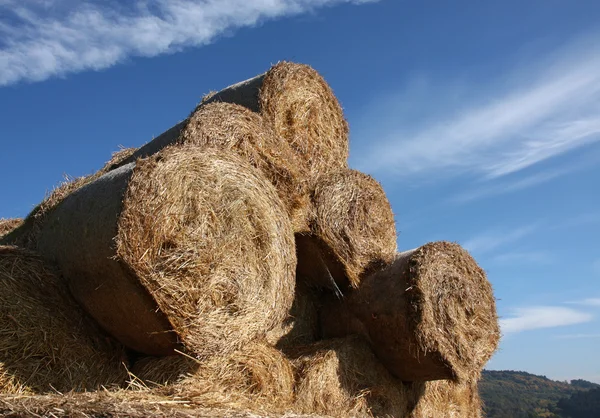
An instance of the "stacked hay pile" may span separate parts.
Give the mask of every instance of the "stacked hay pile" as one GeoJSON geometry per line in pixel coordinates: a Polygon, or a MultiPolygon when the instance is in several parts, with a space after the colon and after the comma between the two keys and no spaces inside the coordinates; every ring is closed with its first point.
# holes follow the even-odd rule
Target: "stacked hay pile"
{"type": "Polygon", "coordinates": [[[348,168],[348,127],[339,103],[322,77],[308,66],[283,62],[261,75],[206,96],[189,117],[139,149],[122,149],[97,173],[62,184],[23,221],[0,220],[0,246],[0,271],[5,277],[8,297],[0,298],[0,316],[5,332],[17,339],[0,347],[0,411],[19,413],[28,410],[55,415],[128,413],[178,416],[185,404],[185,414],[203,416],[207,408],[247,410],[270,416],[292,413],[339,416],[478,417],[481,409],[476,388],[480,372],[496,348],[499,336],[494,298],[485,274],[460,246],[442,241],[398,254],[394,216],[384,191],[372,177],[348,168]],[[40,394],[57,384],[50,376],[60,377],[60,391],[91,389],[101,385],[125,383],[116,359],[130,370],[128,386],[101,394],[71,395],[67,398],[14,395],[16,386],[40,394]],[[14,269],[4,266],[5,257],[13,265],[25,266],[14,280],[14,269]],[[121,405],[121,410],[106,407],[111,402],[121,405]],[[14,316],[31,318],[12,323],[14,316]],[[57,327],[52,320],[67,317],[57,327]],[[22,379],[28,373],[41,379],[22,379]],[[40,337],[41,327],[50,331],[40,337]]]}

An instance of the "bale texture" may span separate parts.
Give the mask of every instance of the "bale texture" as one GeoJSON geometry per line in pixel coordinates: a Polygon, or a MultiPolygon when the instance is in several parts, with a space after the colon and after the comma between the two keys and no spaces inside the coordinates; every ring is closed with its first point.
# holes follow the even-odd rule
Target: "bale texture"
{"type": "Polygon", "coordinates": [[[197,404],[207,407],[262,409],[270,412],[287,410],[293,402],[294,376],[291,362],[278,350],[261,341],[255,341],[227,355],[211,356],[200,361],[187,356],[150,357],[139,360],[132,369],[132,373],[146,385],[152,387],[158,384],[163,386],[158,392],[164,395],[190,398],[197,404]]]}
{"type": "Polygon", "coordinates": [[[476,383],[458,383],[446,380],[439,380],[441,381],[426,382],[423,393],[419,398],[414,410],[410,413],[410,418],[482,418],[482,407],[476,383]]]}
{"type": "Polygon", "coordinates": [[[330,87],[317,71],[306,65],[287,62],[280,62],[271,68],[266,74],[260,90],[260,109],[265,120],[273,126],[277,134],[286,139],[295,151],[299,159],[303,164],[312,180],[323,174],[342,169],[347,167],[348,151],[348,125],[344,117],[342,108],[330,87]]]}
{"type": "Polygon", "coordinates": [[[293,151],[287,142],[275,134],[271,127],[267,125],[259,115],[241,106],[229,103],[216,102],[199,106],[191,116],[179,136],[178,143],[193,144],[202,147],[213,147],[235,151],[252,165],[260,170],[275,187],[280,198],[286,207],[294,228],[295,232],[308,231],[308,214],[309,204],[307,187],[303,170],[296,162],[293,151]]]}
{"type": "Polygon", "coordinates": [[[311,195],[314,211],[311,223],[311,235],[303,239],[299,246],[299,268],[303,277],[323,276],[323,268],[318,265],[326,264],[326,274],[331,276],[340,287],[345,287],[348,283],[353,287],[357,287],[362,277],[376,268],[389,263],[394,259],[397,249],[394,216],[388,200],[381,186],[371,177],[354,170],[345,170],[320,177],[311,195]]]}
{"type": "Polygon", "coordinates": [[[96,389],[102,386],[119,385],[125,382],[127,375],[123,362],[125,358],[123,348],[109,339],[84,313],[72,298],[53,270],[45,265],[40,257],[26,250],[8,246],[0,246],[0,393],[16,393],[47,392],[96,389]]]}
{"type": "MultiPolygon", "coordinates": [[[[306,65],[287,62],[280,62],[271,68],[268,72],[228,87],[218,92],[206,95],[196,110],[211,103],[233,103],[247,108],[262,115],[268,125],[273,128],[278,138],[283,138],[291,147],[296,165],[302,168],[309,180],[314,180],[320,175],[347,167],[348,149],[348,127],[341,106],[329,86],[317,71],[306,65]]],[[[123,165],[134,161],[138,158],[150,156],[166,146],[175,143],[189,122],[189,118],[174,126],[119,163],[123,165]]]]}
{"type": "Polygon", "coordinates": [[[23,223],[23,219],[19,218],[0,218],[0,237],[9,233],[19,226],[23,223]]]}
{"type": "Polygon", "coordinates": [[[297,380],[295,410],[302,413],[312,413],[338,417],[364,417],[368,416],[383,417],[407,417],[415,401],[410,397],[412,392],[391,376],[375,357],[367,344],[359,338],[348,337],[341,339],[324,341],[299,349],[293,362],[296,368],[297,380]]]}
{"type": "Polygon", "coordinates": [[[325,336],[336,336],[357,333],[367,338],[377,356],[393,375],[404,381],[422,381],[444,379],[452,379],[463,382],[477,380],[484,365],[497,348],[500,335],[493,292],[484,272],[467,252],[457,244],[445,242],[436,242],[399,254],[393,264],[373,274],[364,280],[358,289],[347,296],[344,303],[334,302],[327,305],[322,314],[322,328],[325,336]]]}
{"type": "Polygon", "coordinates": [[[265,333],[284,318],[292,303],[296,259],[291,223],[273,186],[254,168],[234,153],[190,146],[169,147],[152,157],[116,169],[73,193],[54,210],[40,235],[39,246],[44,255],[57,261],[75,296],[100,324],[127,346],[150,355],[169,355],[182,344],[187,350],[199,356],[234,350],[257,336],[265,333]]]}

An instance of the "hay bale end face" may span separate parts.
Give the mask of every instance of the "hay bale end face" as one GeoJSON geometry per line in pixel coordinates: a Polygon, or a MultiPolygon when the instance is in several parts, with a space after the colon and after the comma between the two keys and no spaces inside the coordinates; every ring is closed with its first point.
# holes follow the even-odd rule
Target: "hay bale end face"
{"type": "Polygon", "coordinates": [[[418,400],[409,418],[429,418],[436,417],[459,418],[482,418],[482,406],[478,390],[477,383],[467,382],[461,383],[445,380],[430,382],[425,382],[423,388],[419,390],[418,400]]]}
{"type": "Polygon", "coordinates": [[[454,379],[458,381],[472,381],[477,379],[484,365],[497,348],[500,334],[492,288],[483,271],[466,251],[456,244],[445,242],[437,242],[428,244],[415,250],[400,253],[394,263],[366,278],[357,290],[348,295],[345,304],[332,302],[322,317],[322,326],[326,335],[337,336],[352,333],[363,334],[371,343],[372,349],[385,366],[398,378],[405,381],[420,381],[444,379],[454,379]]]}
{"type": "Polygon", "coordinates": [[[119,385],[125,382],[127,374],[124,364],[125,355],[121,346],[111,341],[84,313],[72,298],[54,271],[46,266],[40,257],[30,252],[16,247],[0,246],[0,393],[48,392],[97,389],[101,386],[119,385]]]}
{"type": "Polygon", "coordinates": [[[349,284],[354,287],[358,286],[362,277],[376,268],[393,261],[397,248],[397,238],[394,217],[389,201],[379,183],[369,176],[354,170],[344,170],[320,177],[311,195],[314,212],[311,221],[311,235],[298,238],[299,270],[301,276],[317,282],[326,282],[328,278],[322,278],[323,274],[330,275],[341,288],[345,287],[349,284]]]}
{"type": "Polygon", "coordinates": [[[234,151],[255,167],[260,170],[275,187],[290,216],[295,232],[308,231],[308,214],[309,204],[307,187],[303,167],[299,166],[295,160],[293,151],[287,142],[275,134],[271,127],[265,124],[262,117],[244,107],[230,103],[216,102],[200,106],[191,116],[179,136],[178,143],[187,144],[193,144],[200,147],[212,147],[234,151]]]}
{"type": "Polygon", "coordinates": [[[292,229],[284,208],[272,185],[253,167],[233,153],[211,149],[203,150],[191,146],[169,147],[153,157],[116,169],[73,193],[54,210],[40,235],[39,246],[44,255],[57,261],[75,296],[100,324],[126,345],[138,351],[152,355],[172,354],[180,343],[190,352],[200,356],[233,350],[268,330],[281,321],[292,304],[294,272],[296,262],[292,229]]]}

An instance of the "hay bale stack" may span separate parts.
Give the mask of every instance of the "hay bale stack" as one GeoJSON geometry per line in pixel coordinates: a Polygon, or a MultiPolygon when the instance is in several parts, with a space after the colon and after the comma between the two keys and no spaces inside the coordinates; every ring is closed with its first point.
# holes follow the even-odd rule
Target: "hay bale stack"
{"type": "MultiPolygon", "coordinates": [[[[317,71],[306,65],[287,62],[279,62],[266,73],[233,85],[204,97],[199,107],[216,102],[232,103],[245,107],[254,112],[260,113],[265,120],[274,130],[278,138],[282,138],[292,148],[296,165],[302,168],[310,180],[315,180],[320,175],[346,168],[348,155],[348,125],[344,117],[342,108],[329,86],[317,71]]],[[[132,162],[141,157],[146,157],[177,141],[181,133],[189,123],[189,118],[174,126],[141,148],[119,164],[123,165],[132,162]]]]}
{"type": "Polygon", "coordinates": [[[127,377],[126,369],[122,363],[125,359],[122,347],[109,339],[83,312],[77,305],[52,269],[48,268],[38,256],[26,250],[8,246],[0,246],[0,393],[10,393],[47,392],[96,389],[102,386],[124,383],[127,377]]]}
{"type": "Polygon", "coordinates": [[[57,261],[75,297],[104,328],[130,348],[151,355],[169,355],[181,345],[199,357],[234,350],[273,327],[282,320],[292,304],[296,257],[291,224],[274,187],[255,168],[233,153],[190,146],[169,147],[153,157],[114,170],[72,193],[51,212],[41,231],[38,246],[43,255],[57,261]]]}
{"type": "Polygon", "coordinates": [[[477,383],[470,382],[462,383],[458,383],[446,380],[439,380],[441,381],[426,382],[421,394],[414,409],[410,414],[410,418],[482,418],[482,406],[478,391],[477,383]]]}
{"type": "Polygon", "coordinates": [[[500,334],[492,289],[484,272],[467,252],[457,244],[445,242],[436,242],[399,254],[392,265],[373,274],[364,280],[356,291],[348,295],[344,303],[332,302],[322,316],[322,327],[326,336],[337,336],[355,332],[366,337],[380,360],[395,376],[404,381],[422,381],[444,379],[452,379],[463,382],[477,380],[484,365],[497,348],[500,334]]]}
{"type": "Polygon", "coordinates": [[[155,392],[165,396],[187,397],[195,403],[206,407],[247,408],[272,412],[286,410],[292,405],[294,394],[294,374],[291,362],[279,351],[263,341],[255,341],[227,355],[210,356],[200,361],[187,356],[149,357],[140,360],[132,367],[132,374],[148,386],[163,385],[155,392]]]}
{"type": "Polygon", "coordinates": [[[0,218],[0,237],[1,237],[9,233],[18,227],[23,223],[23,219],[19,218],[0,218]]]}
{"type": "Polygon", "coordinates": [[[376,268],[389,263],[394,259],[397,249],[394,216],[389,202],[380,184],[371,177],[354,170],[345,170],[320,177],[311,194],[311,198],[314,209],[311,222],[312,233],[308,236],[297,237],[298,255],[299,259],[298,276],[314,283],[325,283],[329,277],[333,278],[339,287],[344,288],[349,284],[353,287],[358,287],[362,277],[376,268]]]}
{"type": "Polygon", "coordinates": [[[265,123],[260,116],[244,107],[234,104],[217,102],[201,106],[192,114],[179,136],[178,143],[192,144],[202,147],[213,147],[235,151],[263,173],[275,187],[289,214],[295,232],[308,231],[308,216],[309,202],[306,188],[305,175],[302,168],[296,163],[293,151],[289,145],[274,133],[271,127],[265,123]]]}
{"type": "Polygon", "coordinates": [[[408,415],[414,402],[410,397],[412,393],[400,382],[393,378],[376,358],[366,342],[355,336],[341,339],[324,341],[298,349],[293,362],[296,368],[297,380],[295,410],[302,413],[313,413],[339,417],[356,416],[385,416],[404,417],[408,415]]]}

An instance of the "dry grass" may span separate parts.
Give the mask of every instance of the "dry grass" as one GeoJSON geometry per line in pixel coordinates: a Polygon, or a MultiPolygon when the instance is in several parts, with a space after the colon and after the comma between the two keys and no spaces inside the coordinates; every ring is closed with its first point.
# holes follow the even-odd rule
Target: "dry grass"
{"type": "Polygon", "coordinates": [[[414,403],[413,392],[391,376],[375,357],[367,344],[359,338],[349,337],[342,339],[325,341],[297,349],[296,357],[293,361],[297,371],[296,403],[295,408],[298,412],[323,414],[339,417],[361,417],[374,416],[407,417],[414,403]]]}
{"type": "MultiPolygon", "coordinates": [[[[379,183],[369,176],[354,170],[345,170],[320,177],[311,195],[314,211],[311,227],[316,246],[335,281],[342,287],[349,283],[354,287],[358,286],[362,277],[370,272],[376,267],[387,264],[393,260],[397,250],[394,216],[388,200],[379,183]]],[[[299,253],[299,264],[305,262],[308,270],[319,271],[313,264],[318,257],[308,254],[299,253]]]]}
{"type": "Polygon", "coordinates": [[[244,107],[234,104],[222,102],[217,102],[198,106],[179,135],[179,143],[193,144],[202,147],[213,147],[235,151],[263,173],[275,187],[282,201],[285,205],[296,232],[308,230],[308,212],[309,204],[305,179],[305,174],[302,167],[297,164],[293,151],[287,142],[275,134],[271,127],[264,123],[262,117],[244,107]]]}
{"type": "Polygon", "coordinates": [[[259,410],[271,412],[281,412],[289,410],[293,401],[294,377],[291,363],[281,352],[265,343],[256,341],[248,344],[242,348],[224,356],[212,356],[201,361],[183,355],[158,358],[146,358],[139,361],[132,369],[132,373],[149,387],[163,385],[159,392],[172,397],[187,398],[204,407],[259,410]]]}
{"type": "Polygon", "coordinates": [[[237,349],[281,322],[292,305],[296,259],[292,228],[286,212],[273,186],[253,167],[234,153],[213,149],[202,149],[192,146],[169,147],[151,158],[139,161],[128,184],[118,225],[117,255],[152,296],[160,309],[167,317],[187,350],[199,356],[211,355],[237,349]]]}
{"type": "Polygon", "coordinates": [[[315,70],[306,65],[287,62],[280,62],[271,68],[266,74],[260,90],[260,111],[267,122],[273,126],[277,134],[286,139],[295,151],[299,161],[305,168],[311,180],[316,179],[319,175],[347,167],[348,149],[348,126],[339,103],[329,86],[315,70]]]}
{"type": "Polygon", "coordinates": [[[122,384],[128,376],[122,363],[125,359],[123,350],[120,346],[111,342],[81,310],[72,299],[55,273],[50,269],[33,253],[16,247],[0,246],[0,393],[15,393],[46,392],[95,389],[103,385],[122,384]]]}
{"type": "Polygon", "coordinates": [[[460,383],[444,380],[429,382],[425,383],[425,388],[417,403],[415,408],[410,415],[410,418],[480,418],[482,415],[482,407],[476,383],[460,383]]]}
{"type": "Polygon", "coordinates": [[[138,148],[128,148],[120,146],[119,150],[114,152],[113,153],[110,160],[98,171],[97,176],[104,174],[119,166],[136,152],[138,148]]]}
{"type": "Polygon", "coordinates": [[[12,231],[23,223],[23,219],[19,218],[0,218],[0,237],[7,234],[12,231]]]}

